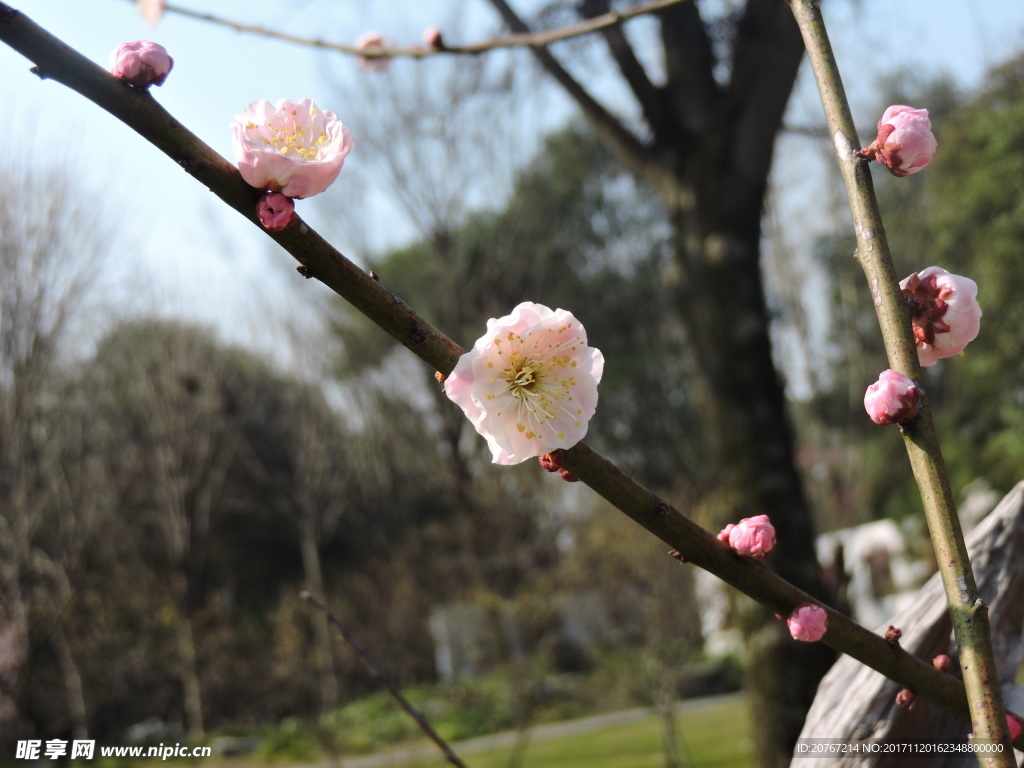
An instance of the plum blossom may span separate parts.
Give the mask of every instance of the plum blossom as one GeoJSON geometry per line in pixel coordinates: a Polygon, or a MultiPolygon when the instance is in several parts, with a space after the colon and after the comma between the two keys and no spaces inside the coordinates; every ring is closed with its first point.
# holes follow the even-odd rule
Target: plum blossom
{"type": "Polygon", "coordinates": [[[787,619],[787,624],[792,637],[797,640],[807,642],[819,641],[827,631],[827,612],[819,606],[809,603],[801,603],[793,611],[787,619]]]}
{"type": "Polygon", "coordinates": [[[507,316],[488,320],[487,331],[468,352],[462,355],[444,384],[446,395],[460,406],[475,428],[487,441],[495,464],[510,465],[572,446],[583,439],[597,404],[597,386],[603,374],[604,358],[600,351],[587,345],[586,330],[570,312],[524,301],[507,316]]]}
{"type": "Polygon", "coordinates": [[[292,224],[295,218],[295,209],[294,202],[288,197],[279,192],[267,192],[260,198],[257,208],[257,214],[262,225],[269,231],[282,231],[292,224]]]}
{"type": "Polygon", "coordinates": [[[355,142],[350,130],[331,111],[319,109],[309,98],[296,102],[284,99],[272,105],[266,100],[253,101],[231,124],[234,148],[239,170],[244,180],[253,187],[278,191],[291,198],[309,197],[323,191],[334,182],[355,142]]]}
{"type": "Polygon", "coordinates": [[[120,44],[111,54],[109,60],[109,69],[114,76],[144,90],[152,85],[162,86],[173,66],[173,60],[163,46],[149,41],[133,41],[120,44]]]}
{"type": "Polygon", "coordinates": [[[158,24],[166,10],[166,0],[136,0],[137,7],[140,15],[146,24],[151,27],[155,27],[158,24]]]}
{"type": "Polygon", "coordinates": [[[957,355],[976,337],[980,329],[981,308],[977,301],[977,284],[969,278],[951,274],[941,268],[933,266],[905,278],[900,284],[904,297],[912,305],[913,329],[921,366],[932,366],[940,359],[957,355]]]}
{"type": "Polygon", "coordinates": [[[921,401],[921,390],[910,377],[895,371],[888,369],[881,373],[878,380],[867,388],[864,398],[865,409],[873,422],[880,425],[901,424],[911,420],[917,415],[921,401]]]}
{"type": "Polygon", "coordinates": [[[763,559],[772,550],[776,542],[776,535],[775,530],[767,515],[762,514],[749,518],[744,518],[737,524],[728,524],[716,537],[730,546],[737,554],[755,559],[763,559]]]}
{"type": "Polygon", "coordinates": [[[945,654],[940,654],[933,657],[932,663],[935,668],[940,671],[946,671],[950,669],[952,662],[949,656],[945,654]]]}
{"type": "MultiPolygon", "coordinates": [[[[359,36],[354,43],[354,47],[361,50],[394,48],[395,44],[393,40],[382,35],[375,31],[369,31],[359,36]]],[[[369,57],[363,56],[356,58],[356,65],[364,71],[376,73],[383,73],[389,68],[392,61],[390,57],[386,56],[369,57]]]]}
{"type": "Polygon", "coordinates": [[[878,125],[877,139],[868,147],[861,151],[862,156],[875,159],[880,163],[886,166],[893,175],[902,177],[919,172],[931,161],[938,144],[931,130],[931,123],[926,109],[917,109],[902,105],[893,105],[886,109],[878,125]]]}

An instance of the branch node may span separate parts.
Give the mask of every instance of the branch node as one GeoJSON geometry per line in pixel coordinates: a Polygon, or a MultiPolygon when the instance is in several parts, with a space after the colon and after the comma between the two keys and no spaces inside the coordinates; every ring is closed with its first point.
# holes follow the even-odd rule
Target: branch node
{"type": "Polygon", "coordinates": [[[313,277],[312,272],[309,267],[304,265],[301,265],[295,268],[299,274],[306,279],[309,279],[313,277]]]}

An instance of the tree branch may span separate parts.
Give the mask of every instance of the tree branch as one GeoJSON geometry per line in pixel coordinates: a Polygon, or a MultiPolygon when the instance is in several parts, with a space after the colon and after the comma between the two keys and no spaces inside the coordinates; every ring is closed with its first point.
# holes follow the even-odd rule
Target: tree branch
{"type": "MultiPolygon", "coordinates": [[[[366,274],[302,222],[279,233],[265,232],[254,215],[260,192],[246,185],[237,170],[170,116],[148,93],[127,86],[7,5],[0,1],[0,40],[35,62],[37,72],[76,90],[142,135],[291,254],[301,264],[300,273],[321,280],[426,363],[448,374],[464,350],[428,323],[378,281],[366,274]]],[[[759,602],[787,615],[800,602],[815,602],[811,597],[779,577],[762,562],[740,559],[710,533],[619,470],[614,464],[582,443],[566,452],[566,467],[615,506],[677,550],[682,558],[708,570],[759,602]]],[[[965,718],[969,710],[963,685],[829,608],[829,625],[824,641],[835,649],[855,657],[924,697],[965,718]]]]}
{"type": "MultiPolygon", "coordinates": [[[[658,170],[659,164],[653,152],[642,144],[636,136],[625,128],[617,118],[606,110],[558,61],[545,46],[530,48],[541,65],[579,107],[587,119],[618,153],[628,167],[645,178],[656,178],[661,174],[658,170]]],[[[527,35],[531,34],[529,27],[504,0],[489,0],[513,33],[527,35]]]]}
{"type": "MultiPolygon", "coordinates": [[[[927,399],[916,419],[901,429],[920,494],[957,641],[975,736],[1008,745],[1008,732],[989,631],[988,611],[977,588],[927,399]]],[[[854,221],[858,245],[857,255],[870,287],[887,352],[889,367],[920,382],[922,375],[912,331],[910,313],[899,286],[872,183],[868,162],[857,154],[860,145],[818,3],[788,0],[805,42],[833,138],[854,221]]],[[[978,754],[983,765],[1014,766],[1013,752],[978,754]]]]}
{"type": "Polygon", "coordinates": [[[424,734],[434,742],[449,763],[460,768],[466,768],[466,766],[449,745],[435,730],[424,715],[412,704],[380,669],[364,649],[324,604],[308,592],[302,592],[299,596],[319,609],[327,622],[354,652],[362,665],[375,680],[379,682],[406,713],[413,719],[424,734]]]}
{"type": "Polygon", "coordinates": [[[492,38],[480,42],[454,46],[447,43],[437,49],[418,46],[399,48],[364,48],[313,38],[292,35],[258,25],[234,21],[208,13],[200,12],[172,4],[167,4],[166,11],[238,31],[310,47],[366,58],[408,58],[419,59],[440,55],[479,55],[496,49],[518,47],[540,47],[618,26],[628,20],[692,0],[651,0],[621,11],[611,11],[579,23],[556,29],[522,33],[492,38]]]}
{"type": "Polygon", "coordinates": [[[743,211],[754,200],[762,199],[771,169],[775,143],[804,52],[803,41],[790,13],[776,0],[748,0],[743,16],[738,23],[733,48],[732,72],[727,92],[728,110],[737,116],[731,151],[732,182],[725,192],[729,205],[743,211]]]}
{"type": "MultiPolygon", "coordinates": [[[[670,112],[666,107],[666,102],[659,88],[652,83],[646,71],[626,37],[622,25],[613,25],[603,28],[603,36],[620,71],[635,96],[647,121],[656,136],[665,135],[672,131],[675,125],[670,112]]],[[[600,14],[610,13],[610,0],[582,0],[581,11],[591,18],[598,18],[600,14]]]]}

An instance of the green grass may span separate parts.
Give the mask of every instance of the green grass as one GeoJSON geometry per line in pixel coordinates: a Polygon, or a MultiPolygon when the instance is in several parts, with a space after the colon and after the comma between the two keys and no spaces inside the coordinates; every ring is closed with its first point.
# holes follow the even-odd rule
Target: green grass
{"type": "MultiPolygon", "coordinates": [[[[662,749],[661,723],[657,717],[652,716],[643,720],[605,728],[598,731],[545,741],[529,743],[521,765],[538,768],[664,768],[665,759],[662,749]]],[[[685,747],[694,768],[744,768],[754,765],[754,748],[745,701],[737,698],[677,713],[678,734],[685,747]]],[[[470,768],[507,768],[511,747],[460,756],[470,768]]],[[[406,768],[442,768],[450,765],[440,757],[436,759],[405,762],[406,768]]]]}
{"type": "MultiPolygon", "coordinates": [[[[662,745],[661,719],[652,715],[639,720],[601,728],[590,732],[528,742],[520,764],[524,768],[664,768],[665,762],[662,745]]],[[[677,733],[693,768],[751,768],[754,764],[754,748],[745,697],[737,696],[705,702],[694,700],[686,703],[676,715],[677,733]]],[[[286,760],[280,755],[256,754],[233,759],[215,757],[202,759],[172,760],[166,764],[204,768],[273,768],[286,765],[311,765],[330,761],[317,751],[307,754],[291,749],[286,760]]],[[[456,743],[454,749],[469,768],[508,768],[512,747],[476,751],[460,750],[456,743]]],[[[404,760],[390,764],[395,768],[450,768],[437,751],[436,756],[404,760]]],[[[107,768],[157,765],[158,760],[103,760],[107,768]]],[[[432,746],[425,739],[402,743],[401,749],[432,746]]],[[[280,733],[291,731],[285,726],[280,733]]]]}

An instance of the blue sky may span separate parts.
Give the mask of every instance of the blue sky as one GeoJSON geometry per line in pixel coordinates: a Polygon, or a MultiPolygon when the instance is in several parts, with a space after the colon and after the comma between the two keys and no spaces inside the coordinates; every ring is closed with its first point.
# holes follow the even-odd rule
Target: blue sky
{"type": "MultiPolygon", "coordinates": [[[[282,284],[300,284],[285,256],[278,257],[286,269],[271,267],[264,238],[157,151],[98,108],[56,83],[40,81],[28,73],[28,61],[0,44],[0,98],[8,111],[6,123],[16,132],[12,145],[42,156],[70,157],[71,175],[80,175],[91,191],[106,195],[105,206],[127,235],[118,261],[132,261],[125,289],[151,307],[155,303],[223,325],[234,324],[256,296],[276,295],[282,284]]],[[[336,104],[332,78],[374,77],[358,71],[351,60],[228,30],[171,13],[154,29],[147,28],[127,0],[7,0],[88,58],[105,65],[111,50],[125,40],[148,39],[164,44],[175,59],[174,72],[154,96],[175,116],[219,152],[231,158],[228,122],[252,100],[311,97],[346,121],[359,105],[336,104]]],[[[951,74],[966,90],[977,86],[985,69],[1024,47],[1024,4],[1018,0],[906,0],[902,2],[826,0],[826,17],[854,106],[870,103],[875,73],[908,70],[951,74]]],[[[349,43],[367,29],[377,29],[404,44],[415,44],[426,24],[445,24],[457,15],[465,38],[486,37],[496,30],[496,19],[486,0],[346,0],[176,0],[181,6],[296,33],[349,43]]],[[[355,198],[388,194],[384,189],[368,190],[357,171],[361,161],[358,143],[337,183],[324,194],[324,205],[300,202],[300,213],[315,226],[327,225],[332,206],[345,207],[355,198]]],[[[412,231],[397,220],[378,221],[371,215],[356,238],[336,237],[336,245],[358,262],[360,245],[379,245],[412,231]]],[[[794,108],[814,117],[813,93],[805,86],[794,108]]],[[[871,125],[878,116],[857,115],[859,123],[871,125]]],[[[401,77],[401,68],[419,65],[403,61],[391,75],[401,77]]]]}

